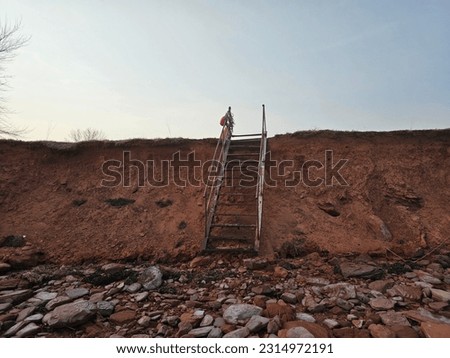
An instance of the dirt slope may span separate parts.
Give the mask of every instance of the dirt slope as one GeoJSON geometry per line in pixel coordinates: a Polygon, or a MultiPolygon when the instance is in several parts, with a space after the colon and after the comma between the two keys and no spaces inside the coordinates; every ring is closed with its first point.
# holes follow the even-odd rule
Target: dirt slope
{"type": "MultiPolygon", "coordinates": [[[[374,133],[342,132],[302,132],[270,138],[269,147],[272,161],[295,160],[295,166],[269,170],[274,186],[265,186],[263,254],[288,256],[316,250],[342,254],[346,253],[385,252],[387,247],[400,255],[412,255],[420,248],[429,249],[450,237],[450,219],[448,207],[450,196],[450,130],[374,133]],[[301,182],[289,187],[284,184],[286,179],[295,178],[292,171],[301,171],[301,163],[315,160],[325,165],[325,150],[333,150],[333,166],[341,159],[348,160],[339,172],[349,185],[330,185],[308,186],[301,182]]],[[[203,237],[203,186],[181,186],[174,184],[172,172],[168,186],[158,187],[147,184],[139,187],[136,167],[131,169],[129,186],[102,187],[102,179],[113,179],[101,171],[103,163],[111,159],[123,161],[124,151],[129,151],[132,159],[153,160],[158,168],[156,178],[161,174],[161,161],[170,160],[179,150],[182,160],[195,151],[195,159],[204,162],[212,156],[216,140],[136,140],[125,142],[99,142],[76,144],[6,141],[0,141],[0,239],[12,235],[25,235],[33,248],[41,251],[46,262],[67,263],[131,259],[181,260],[195,255],[199,250],[203,237]],[[118,198],[129,199],[130,203],[109,201],[118,198]],[[121,207],[110,204],[128,204],[121,207]]],[[[311,168],[310,179],[325,178],[325,170],[311,168]]],[[[0,248],[0,261],[8,262],[12,253],[8,248],[0,248]]],[[[198,179],[202,173],[199,168],[195,173],[198,179]]],[[[181,169],[182,177],[187,173],[181,169]]]]}

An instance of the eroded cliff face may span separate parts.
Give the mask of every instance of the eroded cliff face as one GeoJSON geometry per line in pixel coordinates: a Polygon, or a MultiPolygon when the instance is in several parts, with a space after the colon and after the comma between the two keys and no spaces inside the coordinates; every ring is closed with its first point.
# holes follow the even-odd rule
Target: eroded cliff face
{"type": "MultiPolygon", "coordinates": [[[[136,259],[180,260],[194,257],[200,249],[204,233],[202,166],[213,155],[215,140],[166,139],[162,140],[136,140],[124,142],[97,142],[76,144],[32,142],[0,141],[0,238],[25,234],[28,245],[20,250],[32,257],[37,252],[39,260],[56,263],[78,263],[96,261],[136,259]],[[188,167],[197,166],[194,171],[181,168],[180,175],[175,175],[170,163],[178,158],[188,167]]],[[[271,256],[300,256],[312,251],[329,252],[334,254],[384,252],[388,249],[400,255],[410,256],[420,249],[430,249],[447,239],[450,232],[450,219],[448,207],[450,196],[450,130],[372,133],[318,131],[275,136],[269,139],[270,161],[266,173],[267,183],[264,194],[264,215],[261,254],[271,256]]],[[[0,251],[0,261],[14,260],[18,250],[4,246],[0,251]]]]}

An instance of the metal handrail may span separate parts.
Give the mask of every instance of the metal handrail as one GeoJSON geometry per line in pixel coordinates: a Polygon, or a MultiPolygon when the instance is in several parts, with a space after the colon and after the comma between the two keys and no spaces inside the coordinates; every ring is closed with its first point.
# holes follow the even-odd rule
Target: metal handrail
{"type": "Polygon", "coordinates": [[[257,224],[255,236],[255,251],[258,252],[259,248],[262,227],[263,201],[263,195],[265,179],[265,160],[267,149],[267,133],[265,111],[265,105],[262,105],[263,109],[263,113],[261,135],[260,149],[258,165],[258,180],[256,188],[257,212],[257,224]]]}
{"type": "Polygon", "coordinates": [[[208,169],[208,176],[203,196],[204,197],[205,217],[205,236],[204,247],[206,244],[206,239],[209,233],[216,204],[220,187],[221,186],[224,173],[224,169],[229,145],[233,130],[234,122],[230,106],[225,116],[225,121],[222,127],[221,133],[214,152],[211,165],[208,169]],[[214,173],[212,177],[209,174],[214,173]]]}

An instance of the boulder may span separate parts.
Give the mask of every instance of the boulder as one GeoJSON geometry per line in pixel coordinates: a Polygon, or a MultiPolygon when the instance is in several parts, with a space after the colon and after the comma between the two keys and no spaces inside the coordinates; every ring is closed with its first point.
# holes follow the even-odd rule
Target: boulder
{"type": "Polygon", "coordinates": [[[57,307],[51,312],[45,315],[42,322],[53,328],[68,327],[74,327],[78,326],[87,322],[95,316],[96,308],[97,308],[95,304],[91,302],[87,301],[80,301],[62,305],[57,307]]]}
{"type": "Polygon", "coordinates": [[[242,321],[246,321],[255,315],[259,315],[262,313],[263,309],[260,307],[248,304],[235,304],[230,306],[224,311],[223,316],[226,322],[232,324],[236,324],[242,321]]]}
{"type": "Polygon", "coordinates": [[[138,280],[142,285],[144,289],[150,291],[150,290],[154,290],[158,288],[162,285],[162,274],[161,270],[157,267],[155,266],[151,266],[143,271],[139,277],[138,280]]]}

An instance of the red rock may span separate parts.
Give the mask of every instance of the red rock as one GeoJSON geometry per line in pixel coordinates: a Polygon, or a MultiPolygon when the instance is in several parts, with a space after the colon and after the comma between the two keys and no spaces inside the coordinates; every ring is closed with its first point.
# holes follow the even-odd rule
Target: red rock
{"type": "Polygon", "coordinates": [[[296,316],[295,311],[291,306],[287,305],[281,305],[278,303],[266,303],[266,308],[264,311],[263,315],[267,317],[272,318],[276,316],[279,316],[282,322],[283,321],[284,322],[294,320],[296,316]]]}
{"type": "Polygon", "coordinates": [[[314,337],[319,338],[329,338],[330,336],[328,332],[327,328],[323,327],[319,324],[305,321],[289,321],[291,322],[287,322],[283,325],[283,329],[288,330],[291,328],[298,327],[302,327],[308,330],[314,337]]]}
{"type": "Polygon", "coordinates": [[[286,278],[288,276],[289,272],[285,268],[278,266],[277,265],[274,269],[274,277],[279,278],[286,278]]]}
{"type": "Polygon", "coordinates": [[[213,259],[212,257],[208,256],[197,256],[199,257],[195,257],[190,263],[190,267],[193,268],[204,266],[206,266],[212,263],[213,259]]]}
{"type": "Polygon", "coordinates": [[[386,326],[378,324],[372,324],[368,327],[372,337],[377,338],[395,338],[395,333],[386,326]]]}
{"type": "Polygon", "coordinates": [[[116,324],[122,324],[127,323],[133,321],[136,317],[136,311],[128,309],[126,309],[121,311],[114,313],[109,317],[110,321],[116,324]]]}
{"type": "Polygon", "coordinates": [[[394,332],[397,338],[417,338],[419,337],[417,333],[412,327],[399,325],[394,325],[396,326],[389,326],[390,330],[394,332]]]}
{"type": "Polygon", "coordinates": [[[429,322],[422,322],[421,325],[421,329],[425,336],[425,337],[430,338],[450,338],[450,325],[446,324],[437,323],[429,322]]]}

